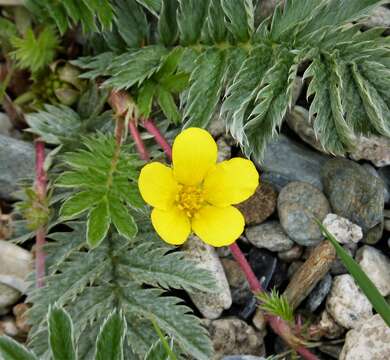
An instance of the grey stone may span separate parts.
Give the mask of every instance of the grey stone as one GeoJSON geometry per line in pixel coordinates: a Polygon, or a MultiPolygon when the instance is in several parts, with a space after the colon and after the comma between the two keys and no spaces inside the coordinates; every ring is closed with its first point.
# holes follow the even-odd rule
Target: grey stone
{"type": "Polygon", "coordinates": [[[370,12],[370,16],[364,19],[362,22],[365,26],[370,27],[390,27],[390,9],[387,8],[383,6],[381,6],[376,8],[370,12]]]}
{"type": "Polygon", "coordinates": [[[34,174],[35,159],[34,156],[34,148],[32,144],[9,137],[0,135],[0,198],[7,200],[15,200],[15,195],[13,194],[18,188],[18,181],[25,178],[31,179],[34,174]]]}
{"type": "Polygon", "coordinates": [[[215,353],[211,360],[218,360],[227,355],[237,355],[244,354],[248,355],[261,356],[265,354],[263,339],[264,335],[240,319],[233,317],[214,320],[206,320],[202,321],[208,330],[212,341],[215,353]]]}
{"type": "Polygon", "coordinates": [[[369,319],[372,315],[372,306],[368,299],[361,291],[356,284],[353,278],[348,274],[336,276],[334,279],[331,290],[327,298],[326,309],[336,322],[342,326],[348,329],[357,327],[361,323],[369,319]]]}
{"type": "Polygon", "coordinates": [[[0,283],[0,313],[4,312],[2,310],[7,309],[14,304],[21,298],[22,294],[17,290],[7,285],[0,283]]]}
{"type": "Polygon", "coordinates": [[[294,243],[286,234],[278,221],[270,221],[260,225],[252,226],[246,228],[246,236],[249,242],[255,246],[259,248],[265,248],[271,251],[282,251],[291,249],[294,243]]]}
{"type": "Polygon", "coordinates": [[[384,200],[384,186],[383,181],[372,175],[368,171],[358,164],[352,161],[344,159],[332,159],[326,163],[322,170],[322,176],[324,187],[324,191],[328,198],[334,213],[350,220],[361,227],[363,231],[367,231],[381,222],[383,218],[384,200]]]}
{"type": "Polygon", "coordinates": [[[318,328],[320,329],[320,333],[322,333],[326,338],[331,339],[335,339],[341,337],[345,330],[342,326],[341,327],[325,309],[321,314],[319,323],[318,324],[318,328]]]}
{"type": "Polygon", "coordinates": [[[329,157],[312,150],[299,143],[292,140],[283,135],[279,135],[278,138],[267,146],[263,160],[260,166],[262,170],[262,179],[270,182],[279,190],[289,183],[295,181],[301,181],[309,183],[321,190],[322,186],[320,173],[320,169],[325,162],[329,159],[329,157]]]}
{"type": "Polygon", "coordinates": [[[382,218],[382,221],[378,224],[372,228],[367,231],[364,235],[363,239],[362,240],[363,243],[371,245],[375,244],[381,239],[383,235],[384,225],[384,221],[382,218]]]}
{"type": "MultiPolygon", "coordinates": [[[[366,169],[373,175],[383,180],[384,182],[384,199],[385,203],[388,203],[390,199],[390,189],[388,185],[387,183],[386,185],[386,179],[385,179],[383,174],[380,173],[381,169],[379,169],[379,171],[369,163],[365,163],[361,165],[366,169]]],[[[386,171],[387,168],[384,168],[383,171],[386,171]]],[[[389,178],[390,176],[390,171],[389,174],[389,178]]]]}
{"type": "Polygon", "coordinates": [[[280,251],[278,254],[278,258],[283,261],[286,262],[291,262],[299,259],[302,255],[303,251],[303,247],[299,245],[294,245],[291,249],[284,251],[280,251]]]}
{"type": "Polygon", "coordinates": [[[230,308],[232,302],[232,298],[228,282],[220,260],[214,248],[204,243],[197,236],[191,236],[185,244],[184,243],[183,249],[186,253],[186,257],[195,263],[201,268],[208,270],[213,276],[218,288],[218,291],[214,293],[206,293],[198,291],[198,292],[189,294],[193,302],[205,318],[212,319],[216,319],[222,314],[223,310],[230,308]]]}
{"type": "Polygon", "coordinates": [[[311,312],[313,312],[318,309],[318,307],[322,304],[330,290],[332,283],[332,276],[328,273],[325,277],[321,279],[321,280],[310,293],[306,301],[306,308],[311,312]]]}
{"type": "Polygon", "coordinates": [[[225,141],[224,137],[220,137],[216,142],[218,147],[218,154],[217,161],[219,162],[227,160],[231,158],[231,149],[229,144],[225,141]]]}
{"type": "Polygon", "coordinates": [[[379,168],[377,172],[380,178],[384,181],[385,187],[385,191],[386,191],[388,195],[386,198],[386,203],[388,203],[390,199],[390,166],[386,166],[388,167],[379,168]]]}
{"type": "MultiPolygon", "coordinates": [[[[342,262],[338,256],[335,261],[332,263],[330,271],[332,275],[340,275],[348,273],[348,270],[347,270],[342,262]]],[[[349,244],[344,244],[343,247],[346,252],[352,257],[354,257],[357,248],[357,244],[353,243],[349,244]]]]}
{"type": "Polygon", "coordinates": [[[357,225],[353,223],[347,219],[342,217],[335,214],[328,214],[323,221],[323,225],[326,227],[329,232],[333,234],[337,241],[342,244],[346,244],[357,243],[361,240],[363,236],[362,229],[357,225]]]}
{"type": "Polygon", "coordinates": [[[387,326],[378,313],[364,322],[354,329],[349,331],[346,335],[344,346],[340,355],[340,360],[381,360],[390,359],[390,327],[387,326]]]}
{"type": "Polygon", "coordinates": [[[379,250],[371,246],[365,245],[358,250],[355,258],[357,262],[358,262],[362,269],[371,280],[378,289],[382,296],[386,296],[390,294],[390,259],[379,250]]]}
{"type": "Polygon", "coordinates": [[[376,167],[381,167],[385,166],[390,165],[390,139],[380,136],[373,136],[375,135],[369,137],[361,136],[354,138],[354,150],[350,153],[350,157],[354,160],[368,160],[372,162],[376,167]]]}
{"type": "Polygon", "coordinates": [[[13,126],[9,118],[6,114],[0,112],[0,134],[3,135],[7,136],[11,136],[12,128],[13,126]]]}
{"type": "Polygon", "coordinates": [[[314,218],[318,218],[321,222],[330,211],[330,207],[328,201],[322,192],[312,185],[302,182],[292,182],[283,188],[278,197],[278,212],[281,225],[290,238],[300,245],[308,246],[317,244],[324,238],[314,218]]]}
{"type": "Polygon", "coordinates": [[[229,285],[232,297],[233,303],[243,305],[252,297],[252,293],[250,289],[244,273],[241,268],[235,260],[225,258],[221,260],[229,285]]]}
{"type": "Polygon", "coordinates": [[[290,280],[295,273],[303,264],[305,262],[301,261],[296,261],[292,262],[288,269],[287,274],[287,276],[290,280]]]}
{"type": "Polygon", "coordinates": [[[22,293],[26,293],[28,286],[28,284],[26,280],[28,275],[32,270],[33,266],[33,261],[32,254],[26,250],[16,245],[0,239],[0,282],[18,290],[22,293]]]}

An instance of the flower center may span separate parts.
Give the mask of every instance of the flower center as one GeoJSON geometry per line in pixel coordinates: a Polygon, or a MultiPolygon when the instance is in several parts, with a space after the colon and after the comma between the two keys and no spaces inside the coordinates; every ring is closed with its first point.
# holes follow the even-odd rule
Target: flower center
{"type": "Polygon", "coordinates": [[[187,186],[179,184],[179,190],[176,196],[176,203],[179,209],[184,211],[189,218],[193,217],[196,212],[204,205],[205,201],[203,195],[203,191],[202,187],[198,186],[187,186]]]}

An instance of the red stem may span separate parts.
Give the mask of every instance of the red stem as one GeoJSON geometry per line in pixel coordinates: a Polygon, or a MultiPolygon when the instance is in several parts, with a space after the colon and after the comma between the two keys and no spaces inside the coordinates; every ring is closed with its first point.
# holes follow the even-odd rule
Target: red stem
{"type": "MultiPolygon", "coordinates": [[[[277,334],[302,356],[305,360],[320,360],[307,349],[299,344],[300,339],[293,334],[289,325],[279,317],[270,315],[266,315],[265,318],[275,333],[277,334]]],[[[229,246],[233,256],[243,271],[246,277],[251,289],[255,294],[264,291],[253,270],[239,247],[236,243],[229,246]]],[[[163,149],[169,159],[172,159],[172,148],[151,120],[146,120],[143,124],[147,131],[154,136],[156,141],[163,149]]]]}
{"type": "Polygon", "coordinates": [[[134,141],[138,152],[141,159],[145,161],[149,161],[150,157],[148,152],[141,137],[135,122],[130,120],[129,123],[129,129],[132,137],[134,141]]]}
{"type": "MultiPolygon", "coordinates": [[[[45,154],[45,146],[44,142],[37,140],[35,143],[35,171],[36,173],[35,186],[38,198],[38,200],[42,203],[46,200],[47,181],[47,177],[46,172],[44,168],[45,154]]],[[[36,287],[44,287],[45,267],[45,254],[43,249],[45,242],[46,230],[44,226],[42,226],[36,230],[36,251],[35,249],[36,257],[36,287]]]]}
{"type": "Polygon", "coordinates": [[[153,135],[156,141],[161,147],[169,159],[172,160],[172,149],[170,145],[151,119],[148,119],[143,122],[143,125],[150,134],[153,135]]]}

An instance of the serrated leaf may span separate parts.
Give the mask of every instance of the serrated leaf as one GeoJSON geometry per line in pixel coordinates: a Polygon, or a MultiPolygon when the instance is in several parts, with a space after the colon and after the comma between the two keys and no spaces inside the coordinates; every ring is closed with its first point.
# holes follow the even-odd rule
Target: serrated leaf
{"type": "Polygon", "coordinates": [[[181,122],[181,115],[178,110],[172,94],[164,88],[163,87],[159,87],[157,91],[157,101],[163,112],[167,118],[168,119],[174,123],[177,124],[181,122]]]}
{"type": "Polygon", "coordinates": [[[179,93],[186,89],[188,87],[189,81],[189,74],[185,73],[178,73],[165,78],[160,80],[160,83],[163,88],[172,93],[179,93]]]}
{"type": "Polygon", "coordinates": [[[55,307],[50,309],[49,308],[48,319],[49,338],[51,353],[52,351],[53,360],[76,360],[76,356],[74,340],[73,335],[73,326],[72,321],[68,313],[62,308],[55,307]]]}
{"type": "Polygon", "coordinates": [[[242,42],[246,42],[250,37],[254,31],[254,11],[253,4],[252,0],[238,0],[234,1],[226,0],[221,0],[221,4],[228,21],[226,25],[229,30],[238,41],[242,42]]]}
{"type": "Polygon", "coordinates": [[[30,352],[23,346],[11,338],[6,336],[0,336],[0,354],[3,360],[37,360],[34,354],[30,352]]]}
{"type": "Polygon", "coordinates": [[[140,89],[137,98],[137,105],[141,115],[147,118],[150,116],[153,100],[156,90],[156,84],[151,80],[144,82],[144,83],[140,89]]]}
{"type": "Polygon", "coordinates": [[[226,52],[214,49],[210,49],[203,53],[197,60],[197,65],[190,78],[190,86],[185,101],[185,106],[184,115],[187,120],[185,127],[197,126],[198,127],[205,127],[209,122],[214,112],[221,93],[226,71],[226,52]]]}
{"type": "Polygon", "coordinates": [[[343,248],[336,239],[320,221],[317,222],[323,234],[332,244],[335,248],[337,254],[342,262],[356,282],[360,288],[367,297],[374,308],[380,315],[389,327],[390,325],[390,306],[385,299],[380,293],[376,287],[370,279],[356,262],[343,248]]]}
{"type": "Polygon", "coordinates": [[[103,200],[94,208],[90,212],[88,217],[87,226],[87,242],[91,248],[96,248],[103,241],[106,236],[110,226],[110,219],[109,208],[106,200],[103,200]]]}
{"type": "Polygon", "coordinates": [[[162,0],[138,0],[136,1],[150,11],[153,15],[158,16],[158,14],[160,11],[162,4],[162,0]]]}
{"type": "Polygon", "coordinates": [[[219,43],[225,41],[226,36],[225,14],[221,4],[221,0],[210,0],[210,6],[209,4],[208,14],[206,22],[207,30],[207,37],[211,39],[215,43],[219,43]]]}
{"type": "Polygon", "coordinates": [[[109,200],[109,210],[112,221],[119,234],[123,236],[128,239],[132,238],[136,235],[137,231],[137,226],[132,216],[130,215],[128,210],[124,204],[119,201],[117,197],[111,197],[109,200]]]}
{"type": "Polygon", "coordinates": [[[93,206],[101,200],[102,194],[95,191],[82,191],[68,198],[63,204],[60,210],[60,215],[65,219],[70,219],[78,216],[93,206]]]}
{"type": "Polygon", "coordinates": [[[188,45],[195,44],[199,40],[204,22],[206,17],[209,3],[209,0],[178,0],[180,5],[179,8],[179,13],[177,18],[178,26],[180,33],[180,40],[183,45],[188,45]]]}
{"type": "Polygon", "coordinates": [[[158,25],[158,29],[160,38],[165,46],[171,46],[177,41],[178,37],[178,27],[176,15],[178,7],[178,0],[162,0],[161,12],[159,18],[158,25]]]}
{"type": "Polygon", "coordinates": [[[126,332],[126,323],[124,320],[123,315],[115,311],[108,316],[102,327],[97,340],[96,347],[96,351],[95,360],[123,360],[124,358],[123,349],[123,345],[126,332]]]}

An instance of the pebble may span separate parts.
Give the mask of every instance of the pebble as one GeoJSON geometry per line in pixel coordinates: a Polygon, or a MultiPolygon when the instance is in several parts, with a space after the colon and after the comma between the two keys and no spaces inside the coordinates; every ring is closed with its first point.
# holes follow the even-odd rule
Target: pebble
{"type": "Polygon", "coordinates": [[[11,337],[15,337],[19,335],[20,333],[19,329],[17,327],[15,322],[15,318],[11,316],[7,316],[0,319],[0,335],[4,334],[11,337]]]}
{"type": "Polygon", "coordinates": [[[306,307],[310,312],[314,312],[318,309],[325,299],[331,288],[332,284],[332,276],[328,273],[320,280],[311,292],[308,297],[306,301],[306,307]]]}
{"type": "Polygon", "coordinates": [[[252,322],[255,328],[264,333],[266,332],[266,328],[267,322],[265,318],[264,313],[261,309],[257,308],[255,314],[252,319],[252,322]]]}
{"type": "Polygon", "coordinates": [[[359,264],[362,269],[371,280],[378,289],[382,296],[386,296],[390,294],[390,259],[379,250],[371,246],[365,245],[357,251],[355,259],[359,264]]]}
{"type": "MultiPolygon", "coordinates": [[[[386,175],[381,174],[381,170],[385,170],[384,171],[390,167],[383,168],[378,170],[370,164],[369,163],[365,163],[361,165],[373,175],[383,180],[385,185],[384,190],[384,199],[385,203],[388,203],[390,199],[390,191],[389,184],[386,184],[387,179],[385,177],[386,175]]],[[[387,175],[390,176],[390,173],[387,175]]]]}
{"type": "Polygon", "coordinates": [[[214,248],[204,243],[197,236],[191,236],[183,246],[183,250],[186,254],[186,257],[203,269],[209,270],[213,276],[218,287],[218,292],[214,293],[206,293],[198,291],[198,292],[189,294],[195,305],[205,318],[210,319],[215,319],[219,317],[225,309],[229,309],[232,304],[232,298],[229,285],[221,262],[214,248]]]}
{"type": "Polygon", "coordinates": [[[364,322],[354,329],[350,330],[346,335],[344,346],[340,355],[340,360],[381,360],[390,359],[390,327],[388,327],[380,316],[377,314],[364,322]]]}
{"type": "Polygon", "coordinates": [[[390,9],[389,9],[384,6],[379,6],[371,11],[369,16],[362,21],[362,23],[368,27],[390,27],[390,9]]]}
{"type": "Polygon", "coordinates": [[[235,260],[225,258],[221,260],[230,288],[233,303],[236,304],[242,305],[249,301],[249,299],[253,296],[245,276],[241,268],[235,260]]]}
{"type": "Polygon", "coordinates": [[[385,187],[385,193],[388,195],[384,197],[386,198],[386,203],[389,203],[390,197],[390,166],[386,166],[388,167],[379,168],[377,172],[380,178],[384,181],[385,187]]]}
{"type": "Polygon", "coordinates": [[[313,216],[321,221],[330,211],[330,207],[328,201],[322,192],[312,185],[304,182],[292,182],[283,188],[279,195],[277,204],[279,217],[281,225],[290,238],[300,245],[305,246],[309,246],[317,244],[324,238],[313,216]]]}
{"type": "Polygon", "coordinates": [[[370,173],[363,167],[352,161],[344,159],[333,159],[328,161],[322,169],[322,176],[324,187],[324,191],[328,198],[334,213],[348,219],[362,228],[363,232],[367,231],[381,222],[383,218],[384,200],[384,185],[383,181],[370,173]]]}
{"type": "Polygon", "coordinates": [[[218,360],[222,358],[226,355],[237,355],[242,354],[260,356],[265,354],[263,339],[263,334],[241,320],[234,317],[219,319],[211,321],[212,320],[206,320],[202,321],[208,330],[212,341],[215,353],[214,354],[213,360],[218,360]]]}
{"type": "Polygon", "coordinates": [[[347,219],[342,217],[335,214],[328,214],[323,221],[323,225],[326,227],[329,232],[333,234],[337,241],[342,244],[358,243],[363,237],[362,229],[357,225],[353,223],[347,219]]]}
{"type": "Polygon", "coordinates": [[[323,335],[325,337],[329,339],[336,339],[341,337],[344,332],[345,331],[343,327],[338,324],[337,323],[331,315],[325,310],[321,313],[320,320],[318,326],[320,331],[323,335]]]}
{"type": "MultiPolygon", "coordinates": [[[[338,256],[334,262],[333,262],[331,266],[331,270],[330,270],[332,275],[339,275],[349,273],[340,259],[338,256]]],[[[344,245],[343,246],[344,250],[352,257],[354,257],[357,248],[357,244],[346,244],[344,245]]]]}
{"type": "Polygon", "coordinates": [[[354,160],[368,160],[372,162],[376,167],[381,167],[385,166],[390,165],[390,139],[380,136],[373,136],[367,137],[361,136],[354,139],[354,151],[350,153],[350,157],[354,160]]]}
{"type": "Polygon", "coordinates": [[[335,276],[332,287],[327,299],[326,308],[330,315],[342,326],[348,329],[354,328],[371,317],[372,315],[372,305],[358,287],[350,274],[335,276]]]}
{"type": "Polygon", "coordinates": [[[0,315],[6,314],[9,308],[9,307],[16,303],[20,298],[22,295],[19,291],[7,285],[0,283],[0,315]]]}
{"type": "Polygon", "coordinates": [[[329,156],[316,152],[301,144],[290,139],[283,135],[279,135],[275,140],[270,142],[267,147],[264,155],[263,160],[259,166],[262,170],[262,179],[271,183],[275,186],[278,191],[290,182],[297,181],[301,181],[309,183],[321,190],[322,186],[320,170],[323,165],[329,158],[329,156]]]}
{"type": "Polygon", "coordinates": [[[15,315],[17,328],[23,333],[27,334],[30,330],[32,326],[28,323],[28,319],[26,313],[30,308],[31,306],[25,303],[21,303],[16,305],[13,308],[13,314],[15,315]]]}
{"type": "Polygon", "coordinates": [[[6,136],[0,135],[0,198],[7,200],[16,200],[14,192],[19,189],[18,182],[23,179],[33,179],[35,161],[34,154],[34,148],[32,143],[22,141],[6,136]]]}
{"type": "Polygon", "coordinates": [[[218,154],[217,161],[220,162],[227,160],[231,158],[231,148],[222,136],[216,141],[218,149],[218,154]]]}
{"type": "Polygon", "coordinates": [[[265,248],[271,251],[283,251],[291,249],[294,243],[286,234],[278,221],[271,221],[262,224],[246,228],[246,232],[245,233],[247,238],[250,243],[258,248],[265,248]]]}
{"type": "Polygon", "coordinates": [[[302,261],[296,261],[292,262],[288,269],[287,275],[289,279],[291,279],[298,269],[302,266],[304,262],[302,261]]]}
{"type": "Polygon", "coordinates": [[[302,255],[303,251],[303,247],[298,245],[294,245],[291,249],[284,251],[280,251],[278,254],[278,258],[283,261],[286,262],[292,262],[299,259],[302,255]]]}
{"type": "Polygon", "coordinates": [[[338,360],[342,349],[343,348],[339,345],[329,345],[325,344],[320,346],[319,345],[319,350],[323,353],[330,356],[335,359],[338,360]]]}
{"type": "Polygon", "coordinates": [[[24,294],[27,290],[28,284],[26,280],[28,275],[33,270],[33,263],[32,254],[19,246],[3,240],[0,240],[0,282],[9,286],[19,291],[24,294]]]}
{"type": "Polygon", "coordinates": [[[8,116],[4,113],[0,112],[0,134],[3,135],[7,136],[11,136],[13,125],[10,120],[8,116]]]}
{"type": "Polygon", "coordinates": [[[362,242],[366,244],[373,245],[379,242],[383,235],[384,225],[384,221],[382,218],[382,221],[378,224],[372,228],[367,231],[364,235],[362,242]]]}
{"type": "Polygon", "coordinates": [[[262,182],[256,190],[255,194],[245,201],[237,205],[237,208],[241,211],[245,218],[246,225],[254,225],[262,223],[275,212],[276,208],[277,197],[277,193],[273,186],[266,182],[262,182]]]}
{"type": "Polygon", "coordinates": [[[262,357],[255,356],[249,355],[234,355],[232,356],[227,356],[222,359],[223,360],[267,360],[266,358],[262,357]]]}

